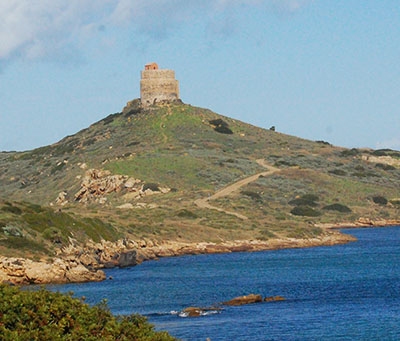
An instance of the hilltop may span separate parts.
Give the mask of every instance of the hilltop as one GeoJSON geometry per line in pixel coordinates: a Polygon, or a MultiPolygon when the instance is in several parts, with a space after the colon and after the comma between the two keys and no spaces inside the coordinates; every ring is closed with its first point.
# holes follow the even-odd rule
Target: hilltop
{"type": "Polygon", "coordinates": [[[398,223],[400,203],[400,152],[391,150],[349,149],[334,146],[325,141],[311,141],[261,128],[177,101],[160,103],[143,109],[139,100],[133,100],[119,113],[112,114],[73,135],[51,145],[24,152],[0,152],[0,184],[2,189],[0,205],[0,253],[7,256],[26,256],[38,259],[59,256],[94,243],[125,241],[125,250],[176,242],[180,245],[204,242],[217,245],[238,240],[255,240],[272,245],[277,240],[286,240],[293,247],[293,240],[313,240],[313,245],[339,242],[336,234],[323,226],[370,225],[398,223]]]}

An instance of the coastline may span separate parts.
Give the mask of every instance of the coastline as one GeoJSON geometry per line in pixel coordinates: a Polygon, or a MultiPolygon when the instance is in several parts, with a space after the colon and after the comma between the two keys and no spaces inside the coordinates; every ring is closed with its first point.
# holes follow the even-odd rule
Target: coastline
{"type": "Polygon", "coordinates": [[[357,228],[380,228],[389,227],[400,226],[400,220],[396,220],[390,219],[391,220],[381,219],[360,218],[355,222],[330,223],[325,223],[315,224],[315,226],[325,229],[332,230],[346,229],[357,228]]]}
{"type": "Polygon", "coordinates": [[[338,245],[356,241],[356,238],[348,234],[340,233],[339,229],[356,228],[400,226],[400,220],[380,220],[374,221],[367,219],[360,219],[356,222],[321,224],[315,226],[325,229],[325,233],[320,236],[312,238],[286,238],[263,240],[239,240],[215,242],[188,242],[166,241],[159,242],[146,239],[136,241],[125,239],[114,242],[103,241],[99,243],[89,242],[83,247],[79,246],[71,239],[71,244],[61,250],[51,263],[38,261],[22,258],[9,258],[0,256],[0,282],[16,285],[70,283],[101,281],[107,279],[102,269],[117,267],[128,267],[135,266],[145,261],[166,257],[171,257],[187,255],[212,254],[238,252],[251,252],[295,248],[303,248],[338,245]]]}

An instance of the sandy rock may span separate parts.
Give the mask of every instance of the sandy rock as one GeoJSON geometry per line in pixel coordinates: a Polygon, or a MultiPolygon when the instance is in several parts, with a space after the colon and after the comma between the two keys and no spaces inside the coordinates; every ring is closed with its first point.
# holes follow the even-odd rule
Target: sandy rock
{"type": "Polygon", "coordinates": [[[184,309],[179,314],[179,316],[184,317],[197,317],[201,316],[206,315],[211,312],[213,313],[217,313],[221,311],[222,309],[223,308],[213,307],[206,308],[194,307],[188,307],[184,309]]]}
{"type": "Polygon", "coordinates": [[[137,252],[136,250],[132,250],[130,251],[124,252],[119,255],[118,262],[118,266],[121,267],[126,267],[133,266],[138,264],[137,259],[137,252]]]}
{"type": "Polygon", "coordinates": [[[280,296],[269,296],[271,297],[266,297],[264,298],[264,302],[270,302],[283,301],[287,300],[284,297],[280,296]]]}
{"type": "Polygon", "coordinates": [[[250,295],[241,296],[237,297],[225,302],[223,302],[224,305],[231,306],[237,306],[256,303],[262,302],[262,296],[257,294],[248,294],[250,295]]]}
{"type": "Polygon", "coordinates": [[[69,283],[70,282],[82,282],[97,281],[101,281],[105,279],[106,277],[104,272],[99,270],[95,271],[90,271],[85,267],[81,264],[79,264],[69,269],[66,273],[66,277],[69,283]]]}
{"type": "Polygon", "coordinates": [[[360,224],[365,225],[373,225],[373,223],[371,219],[369,218],[360,217],[357,222],[360,224]]]}
{"type": "Polygon", "coordinates": [[[125,204],[120,205],[115,208],[122,209],[132,209],[134,208],[133,204],[129,203],[125,203],[125,204]]]}
{"type": "Polygon", "coordinates": [[[91,271],[83,265],[75,261],[65,260],[57,258],[51,263],[33,261],[28,259],[18,258],[6,258],[2,257],[0,261],[0,281],[23,285],[28,284],[64,283],[73,282],[78,282],[99,281],[105,279],[105,274],[101,271],[91,271]]]}
{"type": "Polygon", "coordinates": [[[89,169],[85,174],[81,184],[81,188],[75,195],[75,200],[81,202],[98,201],[102,200],[104,204],[104,196],[109,193],[121,191],[128,177],[121,175],[111,175],[110,171],[101,170],[93,169],[89,169]]]}
{"type": "Polygon", "coordinates": [[[56,200],[56,204],[59,205],[63,206],[68,203],[67,196],[67,192],[63,191],[64,192],[60,192],[56,200]]]}
{"type": "Polygon", "coordinates": [[[89,268],[98,268],[100,267],[99,258],[93,253],[86,252],[82,254],[78,257],[80,263],[89,268]]]}
{"type": "Polygon", "coordinates": [[[124,186],[129,189],[133,189],[135,185],[139,184],[140,182],[141,184],[141,180],[132,178],[130,178],[125,182],[124,186]]]}
{"type": "Polygon", "coordinates": [[[187,316],[192,317],[196,317],[200,316],[202,311],[201,308],[197,307],[186,307],[182,312],[187,316]]]}
{"type": "Polygon", "coordinates": [[[176,249],[175,249],[171,247],[161,246],[154,250],[156,257],[170,257],[174,256],[179,255],[179,254],[176,249]]]}

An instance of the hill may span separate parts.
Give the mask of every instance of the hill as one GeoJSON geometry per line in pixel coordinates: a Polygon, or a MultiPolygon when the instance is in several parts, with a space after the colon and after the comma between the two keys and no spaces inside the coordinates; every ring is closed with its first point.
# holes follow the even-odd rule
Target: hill
{"type": "Polygon", "coordinates": [[[84,245],[89,241],[146,240],[158,243],[177,241],[182,243],[203,242],[217,243],[235,240],[262,240],[323,238],[333,233],[321,227],[326,225],[345,224],[381,224],[395,223],[399,216],[400,200],[400,152],[391,150],[349,149],[334,146],[324,141],[311,141],[250,125],[209,111],[178,102],[161,104],[144,109],[137,99],[127,105],[121,113],[112,114],[87,128],[52,145],[24,152],[0,152],[0,185],[2,189],[0,205],[0,254],[25,256],[41,258],[60,254],[72,244],[84,245]]]}

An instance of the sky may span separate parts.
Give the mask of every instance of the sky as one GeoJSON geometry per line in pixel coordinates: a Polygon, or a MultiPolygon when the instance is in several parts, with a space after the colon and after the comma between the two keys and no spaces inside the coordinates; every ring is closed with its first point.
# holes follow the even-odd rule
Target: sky
{"type": "Polygon", "coordinates": [[[112,113],[120,112],[128,101],[140,97],[140,72],[148,62],[157,62],[160,68],[173,69],[179,82],[181,99],[185,103],[210,109],[218,113],[264,128],[276,127],[276,131],[312,140],[320,140],[348,148],[400,149],[400,0],[392,0],[120,0],[0,0],[0,151],[23,151],[54,143],[66,136],[71,135],[112,113]]]}

